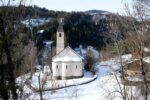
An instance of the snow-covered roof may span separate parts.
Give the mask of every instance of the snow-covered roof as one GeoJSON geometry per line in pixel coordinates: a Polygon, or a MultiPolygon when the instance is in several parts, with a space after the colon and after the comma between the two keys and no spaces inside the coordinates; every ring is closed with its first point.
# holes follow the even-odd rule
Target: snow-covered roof
{"type": "Polygon", "coordinates": [[[72,61],[77,62],[84,60],[83,59],[81,56],[68,46],[66,48],[52,58],[52,61],[55,62],[67,62],[71,61],[72,63],[72,61]]]}
{"type": "Polygon", "coordinates": [[[52,61],[57,62],[59,61],[63,62],[76,61],[77,62],[78,61],[82,61],[80,58],[76,57],[58,57],[56,58],[52,61]]]}
{"type": "Polygon", "coordinates": [[[146,47],[144,49],[145,52],[150,52],[150,49],[146,47]]]}
{"type": "Polygon", "coordinates": [[[54,42],[52,41],[43,41],[43,43],[45,43],[46,45],[50,45],[54,42]]]}
{"type": "Polygon", "coordinates": [[[144,59],[143,57],[143,61],[145,61],[145,62],[150,64],[150,57],[145,57],[144,59]]]}
{"type": "Polygon", "coordinates": [[[45,31],[43,30],[39,30],[38,29],[37,34],[41,34],[45,31]]]}

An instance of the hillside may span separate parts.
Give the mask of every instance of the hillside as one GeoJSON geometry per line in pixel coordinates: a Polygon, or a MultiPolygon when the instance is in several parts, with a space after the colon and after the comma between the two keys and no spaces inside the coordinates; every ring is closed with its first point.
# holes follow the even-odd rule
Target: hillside
{"type": "Polygon", "coordinates": [[[124,10],[120,8],[120,1],[110,1],[108,5],[108,1],[68,1],[64,0],[57,2],[57,0],[53,1],[49,1],[39,0],[32,3],[25,0],[1,0],[0,3],[0,74],[0,100],[50,100],[102,100],[150,100],[150,20],[149,5],[147,0],[133,0],[133,2],[128,5],[126,1],[122,2],[124,5],[124,10]],[[111,13],[120,10],[122,10],[118,13],[111,13]],[[65,11],[58,11],[56,11],[61,9],[65,11]],[[49,9],[55,9],[53,10],[47,10],[49,9]],[[39,8],[44,7],[46,8],[39,8]],[[66,12],[71,11],[73,12],[66,12]]]}
{"type": "Polygon", "coordinates": [[[40,8],[36,6],[28,6],[10,7],[6,7],[2,6],[1,8],[0,6],[0,13],[5,12],[5,9],[12,9],[14,10],[9,12],[8,11],[9,15],[13,15],[14,20],[20,20],[14,17],[16,16],[14,15],[13,14],[18,12],[22,10],[20,19],[25,28],[25,30],[29,30],[28,27],[32,27],[33,37],[35,41],[38,41],[38,44],[42,45],[41,42],[42,41],[48,40],[55,41],[55,36],[56,30],[58,26],[58,18],[63,17],[64,19],[64,28],[66,35],[66,44],[68,44],[73,48],[77,47],[80,45],[87,46],[89,45],[97,47],[95,48],[100,48],[104,46],[105,46],[105,44],[110,42],[110,38],[109,37],[105,35],[105,33],[109,33],[109,25],[110,21],[106,19],[108,19],[110,15],[115,15],[110,13],[109,14],[109,15],[107,11],[103,11],[91,10],[84,12],[73,12],[67,13],[69,12],[55,11],[50,11],[44,8],[40,8]],[[43,30],[43,32],[40,36],[39,34],[37,35],[36,33],[41,30],[43,30]],[[91,14],[92,13],[96,13],[96,16],[91,14]],[[108,15],[109,16],[105,16],[104,18],[104,15],[108,15]]]}
{"type": "MultiPolygon", "coordinates": [[[[119,61],[120,61],[118,57],[116,57],[105,61],[97,62],[95,65],[95,67],[96,75],[92,76],[93,75],[89,74],[91,72],[85,72],[83,73],[87,73],[90,75],[84,74],[83,78],[74,79],[66,80],[59,80],[55,81],[47,80],[45,84],[44,85],[44,89],[47,90],[43,92],[43,97],[44,99],[61,100],[68,100],[72,99],[85,100],[124,100],[122,94],[122,92],[124,85],[121,79],[121,73],[117,70],[121,70],[121,67],[119,61]],[[92,79],[95,78],[94,80],[92,79]],[[84,84],[81,83],[83,82],[84,84]]],[[[23,90],[24,88],[24,94],[22,95],[27,95],[28,93],[28,98],[31,99],[39,99],[40,97],[39,92],[36,92],[32,90],[34,88],[38,89],[39,84],[38,81],[38,76],[44,77],[47,75],[41,71],[34,73],[31,80],[30,78],[31,85],[34,87],[31,90],[28,85],[24,85],[23,90]]],[[[143,80],[143,78],[141,77],[135,78],[137,77],[129,77],[130,79],[138,85],[126,85],[127,91],[126,89],[126,94],[127,92],[129,98],[140,98],[140,100],[144,100],[144,95],[140,92],[142,92],[142,88],[138,88],[143,85],[137,84],[139,80],[143,80]]],[[[132,55],[130,54],[126,55],[123,55],[122,58],[124,63],[130,62],[132,58],[132,55]]],[[[18,77],[17,80],[18,83],[21,84],[20,82],[28,80],[29,74],[25,74],[25,75],[18,77]]],[[[150,57],[146,57],[147,59],[147,63],[150,63],[150,57]]],[[[148,97],[149,99],[150,95],[148,95],[148,97]]],[[[42,77],[41,80],[43,80],[42,77]]]]}
{"type": "Polygon", "coordinates": [[[11,6],[9,7],[1,6],[0,9],[1,14],[7,10],[8,10],[8,15],[13,15],[9,18],[13,18],[14,22],[21,20],[22,25],[23,29],[23,33],[28,34],[29,39],[32,39],[31,38],[35,41],[38,46],[38,48],[43,48],[43,41],[54,41],[54,45],[55,44],[55,40],[56,32],[58,25],[58,19],[61,17],[65,18],[64,19],[64,29],[66,37],[65,41],[67,46],[68,44],[73,48],[80,47],[78,46],[83,45],[85,47],[90,45],[96,47],[97,49],[101,49],[101,48],[106,46],[106,44],[112,44],[114,41],[112,37],[114,36],[111,36],[115,33],[117,33],[117,39],[119,40],[123,38],[126,38],[125,35],[127,32],[134,31],[132,24],[129,20],[133,20],[137,25],[141,23],[137,21],[133,18],[124,16],[117,15],[113,13],[107,11],[97,10],[91,10],[83,12],[70,12],[56,11],[48,10],[45,8],[40,8],[36,6],[23,6],[15,7],[11,6]],[[113,24],[115,25],[116,24],[119,29],[115,32],[113,32],[112,26],[113,24]],[[20,12],[20,19],[17,19],[16,15],[13,14],[20,12]],[[127,23],[128,27],[124,26],[127,24],[121,24],[123,23],[127,23]],[[10,11],[7,9],[11,9],[10,11]]]}

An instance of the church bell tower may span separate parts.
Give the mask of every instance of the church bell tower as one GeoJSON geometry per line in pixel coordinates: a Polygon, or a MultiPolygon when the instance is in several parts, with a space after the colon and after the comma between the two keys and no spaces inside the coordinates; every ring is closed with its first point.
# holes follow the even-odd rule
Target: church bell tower
{"type": "Polygon", "coordinates": [[[64,39],[65,35],[64,37],[65,33],[64,35],[63,24],[63,18],[60,18],[59,23],[59,24],[56,35],[56,54],[57,54],[63,50],[64,48],[64,39]]]}

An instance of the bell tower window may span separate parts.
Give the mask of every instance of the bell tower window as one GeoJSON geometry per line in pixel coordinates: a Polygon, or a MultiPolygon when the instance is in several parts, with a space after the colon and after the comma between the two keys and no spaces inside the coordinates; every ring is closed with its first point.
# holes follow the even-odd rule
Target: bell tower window
{"type": "Polygon", "coordinates": [[[59,33],[59,37],[61,37],[61,33],[59,33]]]}

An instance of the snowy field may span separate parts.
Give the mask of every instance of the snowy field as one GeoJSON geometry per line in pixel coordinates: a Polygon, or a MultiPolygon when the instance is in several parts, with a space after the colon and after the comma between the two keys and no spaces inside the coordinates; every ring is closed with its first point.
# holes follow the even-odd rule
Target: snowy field
{"type": "MultiPolygon", "coordinates": [[[[43,96],[44,100],[123,100],[121,95],[120,91],[123,87],[120,80],[120,75],[118,71],[120,67],[119,62],[120,61],[116,58],[114,58],[107,61],[103,61],[95,64],[96,76],[97,76],[96,79],[88,83],[79,85],[79,83],[85,82],[85,80],[87,81],[85,78],[88,77],[89,81],[90,80],[94,77],[90,78],[92,76],[88,73],[84,77],[80,79],[74,79],[69,81],[71,82],[67,85],[74,84],[76,84],[76,86],[72,86],[55,90],[43,92],[43,96]],[[76,80],[77,83],[73,82],[76,80]]],[[[128,90],[130,94],[131,90],[132,90],[132,94],[133,94],[135,99],[142,100],[144,100],[143,96],[141,96],[141,93],[139,89],[138,90],[136,86],[128,86],[128,90]]],[[[25,86],[24,88],[24,92],[27,93],[28,93],[28,98],[34,100],[39,100],[40,96],[38,92],[34,92],[31,90],[30,90],[28,86],[25,86]]],[[[130,55],[126,55],[122,56],[124,62],[130,61],[132,56],[129,54],[130,55]]],[[[33,78],[32,85],[33,83],[35,87],[38,84],[36,79],[33,78]]],[[[143,59],[148,62],[150,59],[150,57],[143,59]]],[[[38,74],[40,73],[35,73],[38,74]]],[[[20,80],[19,78],[18,80],[20,80]]],[[[48,84],[50,84],[49,82],[48,84]]]]}
{"type": "Polygon", "coordinates": [[[31,81],[29,82],[31,82],[31,86],[37,90],[39,89],[39,81],[38,77],[40,74],[41,79],[40,77],[41,82],[41,84],[43,80],[47,80],[45,84],[43,85],[43,89],[46,90],[56,89],[63,88],[71,86],[74,86],[83,84],[93,81],[97,78],[97,75],[94,75],[90,72],[84,72],[84,76],[81,78],[74,79],[64,80],[51,80],[51,75],[47,75],[42,72],[37,72],[33,74],[32,77],[31,81]]]}
{"type": "MultiPolygon", "coordinates": [[[[117,82],[114,75],[111,75],[112,70],[107,66],[102,66],[99,64],[97,64],[95,68],[96,68],[97,72],[97,76],[96,80],[93,81],[89,83],[81,85],[74,86],[61,89],[60,89],[53,91],[47,91],[43,93],[43,96],[45,100],[76,100],[108,100],[115,97],[116,98],[120,99],[119,95],[120,96],[117,92],[115,93],[113,93],[114,91],[118,90],[118,87],[117,82]],[[112,92],[112,95],[111,93],[112,92]]],[[[33,93],[30,97],[30,99],[34,99],[36,100],[40,98],[38,93],[33,93]]]]}

